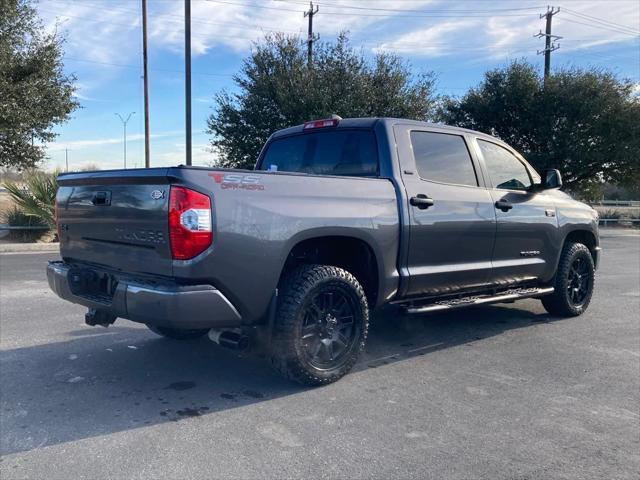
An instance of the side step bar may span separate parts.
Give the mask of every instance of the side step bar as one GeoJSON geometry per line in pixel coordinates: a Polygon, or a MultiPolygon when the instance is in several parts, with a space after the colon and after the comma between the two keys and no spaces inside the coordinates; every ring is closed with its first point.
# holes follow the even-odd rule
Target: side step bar
{"type": "Polygon", "coordinates": [[[554,287],[547,287],[545,288],[525,288],[509,290],[492,295],[479,295],[453,299],[437,301],[431,304],[420,306],[409,306],[405,307],[405,313],[412,314],[440,311],[485,304],[504,302],[547,295],[554,292],[554,287]]]}

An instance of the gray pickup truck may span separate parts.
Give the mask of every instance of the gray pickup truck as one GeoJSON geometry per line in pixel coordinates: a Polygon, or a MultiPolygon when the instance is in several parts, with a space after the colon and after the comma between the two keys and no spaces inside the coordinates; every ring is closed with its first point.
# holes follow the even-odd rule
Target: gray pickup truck
{"type": "Polygon", "coordinates": [[[87,324],[108,326],[119,317],[146,324],[155,333],[178,340],[206,336],[223,345],[238,348],[245,347],[249,333],[259,331],[268,340],[273,366],[287,377],[313,386],[337,380],[353,367],[366,341],[370,311],[390,303],[408,315],[536,297],[552,315],[573,316],[584,312],[591,299],[600,249],[597,212],[560,191],[561,179],[557,169],[538,174],[523,157],[499,139],[477,132],[407,120],[382,118],[344,119],[337,118],[314,121],[273,133],[265,145],[253,171],[178,167],[61,174],[56,208],[62,260],[49,263],[47,273],[50,286],[61,298],[88,307],[87,324]]]}

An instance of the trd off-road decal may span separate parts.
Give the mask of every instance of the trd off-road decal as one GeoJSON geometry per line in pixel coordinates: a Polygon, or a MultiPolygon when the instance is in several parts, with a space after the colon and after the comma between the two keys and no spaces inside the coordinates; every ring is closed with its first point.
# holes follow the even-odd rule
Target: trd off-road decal
{"type": "Polygon", "coordinates": [[[256,175],[250,175],[227,173],[209,173],[208,175],[213,178],[214,182],[220,185],[222,189],[240,189],[261,191],[265,189],[264,185],[260,184],[260,176],[256,175]]]}

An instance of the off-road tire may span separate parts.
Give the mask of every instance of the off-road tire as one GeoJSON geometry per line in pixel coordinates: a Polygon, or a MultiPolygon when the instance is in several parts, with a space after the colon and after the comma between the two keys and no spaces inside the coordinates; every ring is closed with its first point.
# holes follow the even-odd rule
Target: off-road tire
{"type": "Polygon", "coordinates": [[[346,270],[334,266],[322,265],[305,265],[291,271],[284,277],[279,286],[279,294],[271,351],[271,363],[276,370],[286,378],[302,384],[315,386],[328,384],[338,380],[352,369],[364,347],[368,331],[369,311],[366,297],[363,288],[354,276],[346,270]],[[349,300],[353,315],[354,332],[351,338],[350,348],[344,348],[344,357],[340,363],[332,367],[320,369],[312,364],[302,338],[302,328],[314,298],[326,291],[338,288],[349,300]]]}
{"type": "Polygon", "coordinates": [[[553,294],[542,297],[541,300],[544,307],[549,314],[566,317],[578,316],[585,312],[591,300],[593,292],[595,276],[595,268],[592,256],[589,250],[584,244],[578,243],[566,243],[563,249],[553,284],[555,289],[553,294]],[[584,263],[588,282],[586,296],[577,305],[570,297],[570,276],[572,267],[578,258],[584,263]]]}
{"type": "Polygon", "coordinates": [[[168,338],[176,340],[188,340],[200,338],[208,333],[208,329],[176,329],[172,328],[147,325],[150,330],[158,335],[168,338]]]}

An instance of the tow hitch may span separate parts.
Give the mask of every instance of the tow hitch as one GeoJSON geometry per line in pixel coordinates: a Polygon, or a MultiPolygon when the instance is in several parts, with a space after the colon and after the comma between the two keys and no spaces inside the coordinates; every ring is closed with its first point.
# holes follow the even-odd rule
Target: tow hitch
{"type": "Polygon", "coordinates": [[[89,308],[85,316],[85,323],[90,326],[94,326],[99,325],[105,327],[105,328],[114,323],[117,317],[111,314],[106,311],[92,308],[89,308]]]}

